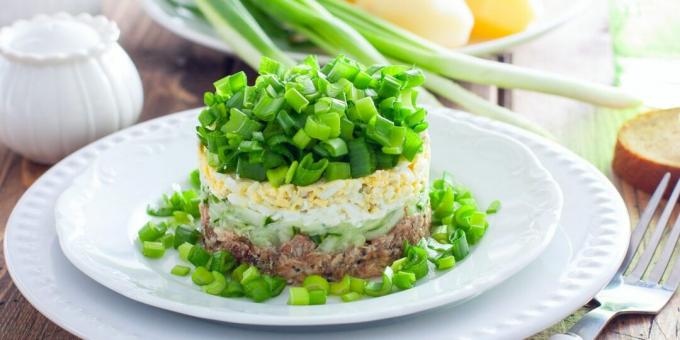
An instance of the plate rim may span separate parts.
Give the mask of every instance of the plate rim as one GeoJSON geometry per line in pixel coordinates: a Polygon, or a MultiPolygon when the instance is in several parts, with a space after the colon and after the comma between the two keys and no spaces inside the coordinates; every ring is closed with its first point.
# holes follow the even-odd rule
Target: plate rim
{"type": "MultiPolygon", "coordinates": [[[[597,168],[569,150],[555,142],[544,139],[518,128],[482,117],[475,116],[461,111],[449,110],[452,115],[485,128],[495,130],[515,137],[533,149],[540,150],[541,157],[553,158],[555,162],[572,167],[577,173],[574,180],[563,184],[580,183],[582,189],[590,188],[603,196],[598,205],[599,210],[606,209],[607,220],[599,219],[598,228],[588,229],[582,236],[589,239],[596,237],[595,233],[602,232],[604,222],[611,224],[616,222],[617,226],[611,242],[603,246],[605,260],[591,264],[592,276],[585,275],[582,279],[570,284],[561,280],[556,282],[556,289],[565,289],[566,294],[558,294],[546,302],[547,296],[523,305],[521,310],[508,311],[493,323],[475,332],[469,331],[465,336],[476,334],[487,338],[494,335],[499,331],[509,337],[526,337],[551,325],[567,316],[585,303],[608,282],[619,266],[627,249],[630,233],[630,222],[626,207],[620,194],[613,185],[597,168]]],[[[58,172],[56,166],[50,169],[29,188],[18,201],[7,222],[4,240],[4,253],[8,271],[17,288],[37,310],[60,326],[74,334],[83,337],[96,335],[131,334],[128,330],[116,329],[115,326],[88,313],[72,301],[57,301],[60,296],[56,286],[49,299],[41,300],[37,298],[45,286],[36,286],[35,279],[39,278],[49,282],[53,279],[49,272],[37,274],[26,270],[26,267],[16,261],[23,259],[18,244],[26,237],[19,225],[34,219],[50,219],[50,216],[29,216],[25,213],[33,203],[40,202],[39,195],[55,200],[58,193],[54,193],[55,179],[75,172],[81,172],[85,166],[81,164],[69,164],[65,171],[58,172]],[[65,306],[75,311],[62,314],[60,312],[65,306]],[[93,322],[81,322],[84,320],[93,320],[93,322]],[[111,330],[118,330],[117,334],[111,330]]],[[[560,276],[569,276],[575,274],[573,268],[565,267],[560,276]]],[[[590,248],[584,244],[580,244],[577,250],[581,252],[590,248]]],[[[573,264],[579,256],[569,258],[569,263],[573,264]]]]}
{"type": "MultiPolygon", "coordinates": [[[[579,2],[551,20],[536,24],[523,31],[500,38],[469,44],[454,49],[455,51],[475,56],[483,56],[503,52],[536,39],[550,32],[563,25],[593,5],[593,0],[575,0],[579,2]]],[[[152,20],[167,30],[187,40],[215,50],[230,54],[234,53],[232,49],[215,35],[207,34],[190,28],[185,19],[168,15],[158,2],[163,0],[142,0],[142,7],[152,20]]],[[[286,52],[295,59],[303,59],[305,54],[297,52],[286,52]]]]}
{"type": "MultiPolygon", "coordinates": [[[[197,305],[189,305],[173,300],[153,295],[143,290],[131,290],[110,276],[97,270],[97,265],[81,257],[78,247],[73,247],[71,238],[66,234],[69,230],[69,219],[56,218],[56,228],[60,246],[64,254],[75,267],[100,284],[126,297],[148,305],[182,314],[218,321],[248,325],[289,327],[294,326],[318,326],[355,324],[387,319],[409,315],[450,304],[461,303],[475,297],[507,280],[537,259],[551,241],[555,233],[560,219],[563,203],[562,192],[559,185],[530,149],[513,138],[494,131],[486,131],[468,122],[462,121],[448,115],[443,110],[430,110],[430,114],[453,124],[461,124],[467,131],[473,131],[480,136],[499,139],[503,142],[511,143],[525,154],[527,161],[532,162],[530,169],[542,173],[539,177],[546,191],[546,197],[550,198],[548,205],[536,210],[538,214],[536,219],[546,223],[540,229],[545,231],[541,233],[542,238],[536,246],[524,252],[522,257],[514,260],[492,276],[475,284],[470,283],[458,289],[415,300],[406,300],[398,306],[387,306],[379,310],[369,310],[350,314],[315,314],[303,317],[293,315],[259,314],[257,318],[252,318],[257,313],[238,310],[222,310],[217,314],[211,306],[197,305]]],[[[174,119],[173,127],[195,118],[202,108],[194,108],[137,125],[139,130],[150,131],[148,127],[174,119]]],[[[58,212],[67,194],[78,187],[72,184],[82,182],[82,177],[91,167],[87,167],[83,173],[73,178],[73,182],[60,195],[55,204],[55,216],[60,216],[58,212]]],[[[134,129],[124,129],[109,136],[107,139],[132,135],[134,129]]],[[[102,148],[103,153],[119,143],[102,148]]],[[[120,143],[126,141],[119,138],[120,143]]],[[[78,157],[79,151],[73,155],[78,157]]]]}

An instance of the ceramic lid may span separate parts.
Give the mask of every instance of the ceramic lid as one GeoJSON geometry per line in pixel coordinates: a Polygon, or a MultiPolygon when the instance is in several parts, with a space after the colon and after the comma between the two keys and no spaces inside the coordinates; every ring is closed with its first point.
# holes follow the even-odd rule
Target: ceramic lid
{"type": "Polygon", "coordinates": [[[120,33],[116,24],[103,16],[92,16],[88,14],[82,14],[75,16],[65,13],[60,13],[53,15],[39,15],[29,20],[20,20],[9,26],[0,29],[0,55],[13,61],[27,63],[52,64],[71,61],[96,56],[117,41],[120,33]]]}

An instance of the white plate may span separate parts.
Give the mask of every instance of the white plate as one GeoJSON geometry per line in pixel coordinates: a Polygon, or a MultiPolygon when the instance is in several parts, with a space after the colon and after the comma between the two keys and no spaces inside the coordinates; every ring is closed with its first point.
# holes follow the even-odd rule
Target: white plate
{"type": "MultiPolygon", "coordinates": [[[[54,209],[56,199],[89,164],[104,150],[121,141],[121,137],[109,137],[87,147],[53,167],[30,188],[19,201],[7,223],[4,248],[7,267],[17,287],[38,310],[60,326],[81,337],[96,339],[124,338],[203,339],[270,339],[275,336],[285,339],[344,339],[351,338],[394,339],[395,334],[405,337],[422,337],[425,333],[429,339],[516,339],[526,337],[554,324],[587,302],[611,277],[619,266],[628,245],[629,222],[624,203],[613,186],[597,169],[562,147],[505,124],[449,110],[448,114],[483,128],[503,133],[525,143],[535,154],[558,182],[564,194],[564,207],[557,233],[543,254],[518,274],[480,296],[458,306],[440,308],[408,317],[349,326],[331,326],[306,328],[246,327],[213,322],[151,307],[123,297],[90,279],[72,265],[61,252],[55,230],[54,209]]],[[[172,124],[173,120],[155,120],[128,130],[131,136],[172,124]]]]}
{"type": "Polygon", "coordinates": [[[130,298],[158,307],[194,316],[235,323],[282,326],[344,324],[365,322],[410,314],[447,304],[458,303],[478,295],[513,275],[537,257],[552,239],[560,214],[562,199],[560,188],[529,149],[513,139],[454,119],[438,110],[429,115],[432,153],[432,167],[434,174],[449,172],[461,183],[470,188],[483,208],[496,198],[502,202],[502,210],[489,218],[490,227],[482,240],[454,270],[431,275],[413,288],[376,299],[365,299],[349,304],[333,298],[328,305],[303,307],[286,305],[287,291],[266,303],[257,303],[244,299],[226,299],[205,294],[187,278],[179,278],[168,273],[178,259],[175,251],[161,260],[146,259],[140,254],[136,231],[150,218],[145,213],[146,206],[171,189],[171,184],[183,181],[191,170],[197,167],[195,127],[200,109],[165,119],[177,123],[167,124],[160,120],[160,128],[129,138],[126,130],[117,135],[125,139],[102,152],[59,198],[55,209],[58,234],[63,251],[75,266],[100,283],[130,298]]]}
{"type": "MultiPolygon", "coordinates": [[[[544,9],[542,15],[524,31],[501,38],[466,45],[455,50],[472,55],[485,55],[499,53],[537,38],[564,24],[591,5],[592,0],[542,0],[544,9]]],[[[162,26],[174,33],[188,40],[207,47],[228,53],[233,53],[232,49],[218,37],[207,23],[190,15],[178,13],[176,9],[169,5],[167,0],[143,0],[144,7],[151,18],[162,26]]],[[[303,58],[303,54],[291,52],[292,57],[303,58]]]]}

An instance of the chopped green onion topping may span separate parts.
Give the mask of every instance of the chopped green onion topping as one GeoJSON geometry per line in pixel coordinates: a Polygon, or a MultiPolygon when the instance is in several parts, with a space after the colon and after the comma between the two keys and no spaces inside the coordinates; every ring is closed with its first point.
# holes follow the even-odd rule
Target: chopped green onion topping
{"type": "MultiPolygon", "coordinates": [[[[241,72],[222,78],[214,83],[215,90],[204,94],[205,109],[198,116],[197,136],[207,152],[210,166],[223,173],[237,173],[240,177],[260,181],[267,181],[276,186],[290,183],[300,186],[310,185],[320,180],[347,179],[346,166],[339,173],[337,165],[326,169],[324,160],[349,164],[351,177],[357,178],[369,175],[378,169],[391,169],[402,159],[412,160],[424,148],[420,133],[427,127],[425,110],[416,104],[417,92],[415,88],[423,83],[423,73],[413,68],[401,66],[377,66],[366,68],[341,54],[322,68],[313,57],[307,58],[299,65],[288,68],[273,59],[263,57],[260,62],[259,75],[253,85],[249,85],[245,73],[241,72]],[[304,162],[306,156],[312,154],[314,159],[304,162]],[[292,165],[296,162],[304,165],[297,169],[292,165]],[[311,170],[308,165],[318,165],[311,170]],[[352,145],[353,140],[361,141],[352,145]]],[[[184,211],[198,218],[197,204],[191,200],[185,208],[186,196],[170,197],[159,209],[149,211],[158,216],[170,216],[174,210],[184,211]]],[[[200,178],[196,172],[190,179],[195,188],[200,188],[200,178]]]]}

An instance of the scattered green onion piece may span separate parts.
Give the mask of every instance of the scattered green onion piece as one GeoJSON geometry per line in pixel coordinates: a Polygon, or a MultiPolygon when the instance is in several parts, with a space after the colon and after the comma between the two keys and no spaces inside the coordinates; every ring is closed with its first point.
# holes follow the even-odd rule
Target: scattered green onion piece
{"type": "Polygon", "coordinates": [[[327,292],[324,290],[309,290],[308,288],[309,300],[309,304],[312,305],[322,305],[326,304],[327,296],[327,292]]]}
{"type": "Polygon", "coordinates": [[[169,233],[164,235],[158,240],[158,241],[163,244],[164,248],[168,249],[169,248],[173,247],[174,241],[174,235],[169,233]]]}
{"type": "Polygon", "coordinates": [[[448,241],[448,229],[447,225],[440,225],[433,228],[431,233],[431,237],[437,241],[441,243],[447,243],[448,241]]]}
{"type": "Polygon", "coordinates": [[[459,261],[466,257],[469,253],[469,246],[467,241],[465,232],[461,229],[456,229],[450,236],[449,241],[451,245],[451,253],[454,257],[456,261],[459,261]]]}
{"type": "Polygon", "coordinates": [[[403,290],[405,289],[409,289],[413,287],[415,282],[416,282],[416,278],[415,274],[411,272],[399,271],[394,274],[393,281],[394,285],[398,288],[403,290]]]}
{"type": "Polygon", "coordinates": [[[189,253],[188,257],[188,261],[197,267],[202,266],[206,266],[211,258],[211,254],[207,251],[200,245],[194,245],[189,253]]]}
{"type": "Polygon", "coordinates": [[[229,280],[226,287],[220,294],[221,296],[226,297],[241,297],[245,295],[243,287],[240,283],[234,280],[229,280]]]}
{"type": "Polygon", "coordinates": [[[199,190],[201,187],[201,183],[199,170],[197,168],[190,173],[189,180],[189,182],[191,185],[195,190],[199,190]]]}
{"type": "Polygon", "coordinates": [[[437,270],[444,270],[449,269],[454,267],[456,263],[455,257],[451,255],[447,255],[437,259],[435,261],[436,266],[437,270]]]}
{"type": "Polygon", "coordinates": [[[281,294],[281,293],[285,288],[287,283],[286,280],[281,277],[277,276],[273,277],[266,275],[262,277],[264,278],[264,280],[268,283],[271,291],[271,297],[275,297],[281,294]]]}
{"type": "Polygon", "coordinates": [[[211,273],[214,279],[211,283],[201,286],[202,291],[208,294],[213,295],[219,295],[226,288],[227,284],[226,279],[223,274],[217,271],[212,271],[211,273]]]}
{"type": "Polygon", "coordinates": [[[165,248],[161,242],[144,241],[143,243],[143,247],[142,252],[145,257],[152,258],[161,258],[165,253],[165,248]]]}
{"type": "Polygon", "coordinates": [[[187,276],[190,272],[191,271],[190,267],[185,266],[181,265],[175,265],[171,270],[171,274],[178,276],[187,276]]]}
{"type": "Polygon", "coordinates": [[[212,283],[215,279],[211,272],[207,269],[204,267],[197,267],[194,271],[191,277],[193,282],[197,285],[202,286],[212,283]]]}
{"type": "Polygon", "coordinates": [[[364,293],[365,286],[367,285],[367,281],[363,279],[354,277],[350,277],[350,291],[355,293],[362,294],[364,293]]]}
{"type": "Polygon", "coordinates": [[[360,299],[362,295],[359,293],[353,291],[351,292],[346,293],[342,295],[341,296],[341,300],[344,302],[352,302],[360,299]]]}
{"type": "Polygon", "coordinates": [[[404,266],[408,264],[408,259],[407,257],[403,257],[394,261],[391,266],[390,266],[393,272],[396,272],[401,271],[404,267],[404,266]]]}
{"type": "Polygon", "coordinates": [[[501,202],[498,200],[494,200],[489,206],[486,211],[487,214],[494,214],[498,212],[500,210],[501,206],[501,202]]]}
{"type": "Polygon", "coordinates": [[[351,278],[349,275],[345,275],[340,281],[330,283],[329,289],[329,293],[333,295],[341,295],[346,293],[350,291],[351,278]]]}
{"type": "Polygon", "coordinates": [[[290,287],[289,294],[288,305],[310,305],[310,297],[309,293],[306,288],[302,287],[290,287]]]}
{"type": "Polygon", "coordinates": [[[426,276],[429,271],[428,262],[428,255],[426,250],[422,248],[417,246],[412,246],[410,245],[406,248],[405,253],[407,258],[406,262],[401,270],[414,273],[417,279],[421,279],[422,277],[426,276]]]}
{"type": "Polygon", "coordinates": [[[209,260],[210,266],[209,270],[216,271],[222,273],[226,273],[236,266],[236,260],[230,252],[224,251],[218,251],[213,253],[210,262],[209,260]]]}
{"type": "Polygon", "coordinates": [[[201,235],[199,231],[195,229],[182,226],[178,226],[175,230],[173,246],[176,248],[185,243],[196,244],[198,241],[201,235]]]}
{"type": "Polygon", "coordinates": [[[165,234],[167,227],[165,227],[165,224],[157,224],[153,222],[149,221],[138,231],[138,236],[140,241],[144,242],[149,241],[155,241],[165,234]]]}
{"type": "Polygon", "coordinates": [[[319,275],[311,275],[304,278],[303,287],[307,288],[308,291],[318,290],[322,290],[328,294],[329,288],[329,284],[327,280],[323,277],[319,275]]]}
{"type": "Polygon", "coordinates": [[[262,276],[261,275],[257,267],[251,265],[250,267],[243,272],[242,277],[240,283],[245,286],[248,283],[255,280],[260,278],[262,276]]]}
{"type": "Polygon", "coordinates": [[[185,261],[188,261],[188,258],[191,251],[194,246],[194,245],[187,242],[184,243],[178,247],[179,258],[185,261]]]}
{"type": "Polygon", "coordinates": [[[260,276],[246,283],[242,283],[245,295],[251,299],[255,302],[263,302],[271,297],[271,291],[268,283],[260,276]]]}
{"type": "Polygon", "coordinates": [[[366,295],[375,297],[382,296],[389,294],[392,290],[392,271],[390,267],[386,267],[385,272],[383,272],[381,281],[372,281],[367,284],[364,290],[366,295]]]}
{"type": "Polygon", "coordinates": [[[249,270],[250,265],[245,263],[242,263],[236,268],[232,271],[232,279],[240,283],[243,278],[243,274],[248,268],[249,270]]]}

